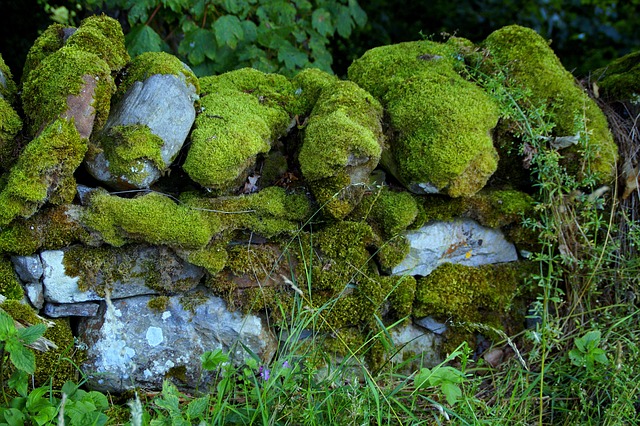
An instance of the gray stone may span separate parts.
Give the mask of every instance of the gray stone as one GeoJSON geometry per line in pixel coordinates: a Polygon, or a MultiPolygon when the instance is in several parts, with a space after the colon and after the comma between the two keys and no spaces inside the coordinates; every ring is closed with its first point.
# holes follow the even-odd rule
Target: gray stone
{"type": "Polygon", "coordinates": [[[469,266],[509,262],[519,260],[515,246],[506,240],[504,236],[499,230],[482,226],[470,219],[457,219],[449,222],[436,221],[428,224],[417,230],[405,233],[410,245],[410,251],[406,258],[391,271],[395,275],[402,275],[406,274],[427,276],[440,265],[444,263],[454,263],[469,266]]]}
{"type": "Polygon", "coordinates": [[[414,371],[422,367],[431,367],[439,364],[442,360],[440,356],[440,350],[443,340],[441,336],[410,324],[391,329],[390,335],[397,352],[391,360],[392,363],[399,364],[405,362],[404,370],[410,371],[414,371]]]}
{"type": "Polygon", "coordinates": [[[204,269],[185,262],[170,249],[163,246],[132,245],[124,248],[103,248],[95,249],[79,247],[41,252],[44,268],[44,276],[43,280],[46,301],[54,303],[73,303],[104,299],[102,295],[108,290],[113,300],[141,295],[156,294],[160,291],[168,293],[179,291],[187,291],[197,286],[204,275],[204,269]],[[84,250],[83,256],[100,256],[100,271],[95,271],[91,265],[76,265],[79,269],[79,276],[75,277],[68,276],[65,269],[64,258],[72,250],[84,250]],[[89,283],[90,289],[82,292],[79,287],[80,276],[89,283]]]}
{"type": "Polygon", "coordinates": [[[38,254],[34,255],[26,256],[12,256],[11,260],[14,266],[15,271],[21,280],[26,283],[39,281],[43,273],[43,269],[42,262],[38,254]]]}
{"type": "Polygon", "coordinates": [[[418,319],[414,319],[414,323],[434,333],[439,334],[444,334],[448,329],[447,325],[436,320],[431,317],[425,317],[418,319]]]}
{"type": "Polygon", "coordinates": [[[79,317],[89,317],[97,315],[100,306],[98,303],[86,302],[81,303],[69,304],[60,304],[46,303],[44,306],[44,314],[52,318],[57,318],[74,316],[79,317]]]}
{"type": "Polygon", "coordinates": [[[181,388],[192,389],[197,386],[204,390],[214,375],[202,370],[200,357],[203,352],[220,349],[229,354],[233,363],[241,363],[250,356],[243,348],[243,344],[260,357],[266,363],[272,358],[278,342],[259,317],[228,311],[223,300],[214,296],[207,290],[199,290],[185,296],[171,296],[164,310],[155,311],[148,307],[151,296],[141,296],[106,303],[98,316],[81,319],[79,325],[79,339],[88,346],[87,360],[82,366],[83,373],[87,374],[89,388],[102,391],[121,392],[139,386],[149,389],[161,390],[163,378],[168,375],[180,376],[182,380],[177,383],[181,388]],[[189,309],[182,305],[181,300],[198,301],[189,309]]]}
{"type": "Polygon", "coordinates": [[[25,293],[31,305],[35,308],[39,310],[43,307],[44,303],[44,299],[43,284],[38,281],[24,284],[25,293]]]}
{"type": "Polygon", "coordinates": [[[195,109],[193,103],[197,98],[195,87],[174,75],[155,74],[143,81],[135,82],[111,111],[102,132],[106,135],[114,126],[146,125],[152,133],[162,139],[161,155],[166,167],[161,171],[150,160],[142,158],[136,161],[132,171],[139,178],[133,179],[126,176],[116,176],[111,173],[108,160],[102,151],[94,157],[88,158],[86,164],[89,171],[95,178],[118,188],[136,187],[145,188],[155,182],[172,162],[182,147],[195,120],[195,109]]]}

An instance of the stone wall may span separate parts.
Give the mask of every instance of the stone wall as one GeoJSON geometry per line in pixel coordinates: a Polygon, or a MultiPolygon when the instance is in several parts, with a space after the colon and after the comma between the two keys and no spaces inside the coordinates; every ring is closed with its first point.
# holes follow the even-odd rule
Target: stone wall
{"type": "MultiPolygon", "coordinates": [[[[57,354],[73,351],[92,389],[120,392],[138,385],[157,390],[166,376],[187,388],[212,379],[200,367],[200,354],[220,347],[238,364],[251,353],[268,362],[282,343],[297,301],[323,319],[313,334],[337,360],[349,352],[335,341],[363,342],[383,324],[399,323],[390,332],[398,351],[393,362],[417,355],[431,365],[464,338],[474,343],[474,323],[514,332],[524,327],[525,297],[524,281],[531,267],[525,259],[538,238],[520,226],[522,217],[532,214],[531,186],[522,159],[506,148],[518,140],[494,98],[471,79],[466,66],[475,66],[490,74],[498,61],[542,103],[556,110],[556,139],[576,140],[568,121],[578,111],[587,115],[599,178],[604,183],[613,177],[617,152],[601,112],[574,82],[542,38],[522,27],[501,28],[479,46],[458,37],[443,43],[420,41],[372,49],[350,66],[348,82],[311,68],[291,79],[250,69],[199,78],[174,56],[154,51],[129,59],[118,22],[103,16],[87,18],[77,29],[54,24],[37,39],[29,53],[19,93],[8,69],[0,62],[0,249],[2,255],[0,291],[8,300],[1,306],[15,317],[36,314],[57,320],[47,335],[59,346],[38,361],[44,375],[57,354]],[[483,62],[479,51],[496,58],[496,62],[483,62]]],[[[379,363],[380,347],[367,347],[366,362],[379,363]]],[[[580,151],[569,145],[566,152],[575,158],[580,151]]]]}

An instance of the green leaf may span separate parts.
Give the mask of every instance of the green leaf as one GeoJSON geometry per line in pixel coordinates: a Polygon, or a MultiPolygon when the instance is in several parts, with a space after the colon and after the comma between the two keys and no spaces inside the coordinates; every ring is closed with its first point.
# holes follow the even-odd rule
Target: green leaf
{"type": "Polygon", "coordinates": [[[127,18],[129,23],[132,27],[139,23],[143,23],[147,22],[149,15],[150,6],[147,1],[139,1],[135,2],[127,14],[127,18]]]}
{"type": "Polygon", "coordinates": [[[296,49],[289,41],[285,41],[278,49],[278,59],[280,62],[284,62],[286,68],[290,70],[295,70],[297,67],[302,68],[308,62],[308,58],[306,53],[296,49]]]}
{"type": "Polygon", "coordinates": [[[353,24],[352,18],[349,10],[350,9],[343,5],[340,5],[336,20],[336,25],[338,34],[343,38],[347,38],[351,35],[353,24]]]}
{"type": "Polygon", "coordinates": [[[15,408],[10,408],[4,412],[4,418],[9,426],[20,426],[24,425],[25,415],[19,410],[15,408]]]}
{"type": "Polygon", "coordinates": [[[460,387],[455,384],[451,383],[444,383],[441,385],[441,389],[446,398],[447,402],[451,405],[454,405],[460,398],[462,394],[460,387]]]}
{"type": "Polygon", "coordinates": [[[186,33],[184,38],[180,43],[178,50],[178,53],[186,56],[189,62],[193,65],[197,65],[205,61],[205,57],[215,59],[217,48],[214,38],[213,32],[197,27],[193,30],[186,33]]]}
{"type": "Polygon", "coordinates": [[[432,374],[431,370],[428,368],[421,368],[421,370],[415,375],[414,380],[414,387],[418,389],[424,388],[427,384],[429,379],[432,374]]]}
{"type": "Polygon", "coordinates": [[[33,374],[35,371],[35,357],[32,351],[22,345],[22,343],[16,339],[12,338],[5,343],[5,350],[10,353],[10,359],[14,366],[19,369],[22,370],[28,374],[33,374]]]}
{"type": "Polygon", "coordinates": [[[331,22],[331,16],[329,12],[322,8],[320,8],[315,10],[312,14],[312,25],[315,30],[319,33],[324,36],[329,36],[333,34],[335,30],[331,22]]]}
{"type": "Polygon", "coordinates": [[[583,353],[576,349],[573,349],[569,351],[569,357],[573,365],[581,367],[585,365],[585,359],[583,353]]]}
{"type": "Polygon", "coordinates": [[[197,398],[190,402],[187,407],[186,414],[188,418],[192,420],[198,418],[204,413],[208,406],[209,402],[209,396],[204,396],[206,397],[197,398]]]}
{"type": "Polygon", "coordinates": [[[609,361],[604,350],[599,348],[597,348],[593,350],[592,355],[594,360],[599,363],[604,365],[608,364],[609,361]]]}
{"type": "Polygon", "coordinates": [[[253,43],[256,41],[257,37],[257,27],[255,23],[251,21],[247,20],[245,20],[241,22],[244,34],[244,41],[248,43],[253,43]]]}
{"type": "Polygon", "coordinates": [[[129,54],[133,57],[146,52],[157,52],[162,51],[162,39],[153,29],[145,25],[137,25],[131,29],[131,31],[125,36],[125,40],[129,54]]]}
{"type": "Polygon", "coordinates": [[[231,15],[224,15],[217,19],[214,24],[213,27],[216,39],[219,47],[226,45],[233,49],[236,48],[238,41],[242,40],[244,36],[244,31],[239,19],[235,16],[231,15]]]}
{"type": "Polygon", "coordinates": [[[9,337],[17,335],[17,333],[13,318],[7,313],[3,310],[0,309],[0,341],[6,341],[9,337]]]}
{"type": "Polygon", "coordinates": [[[359,5],[357,0],[349,0],[348,5],[349,3],[349,8],[351,15],[358,26],[362,27],[366,24],[367,20],[367,16],[365,11],[359,5]]]}
{"type": "Polygon", "coordinates": [[[34,342],[43,335],[47,328],[45,324],[37,324],[26,328],[18,329],[17,332],[18,338],[26,345],[30,344],[34,342]]]}
{"type": "Polygon", "coordinates": [[[229,13],[237,16],[240,15],[246,14],[247,10],[249,9],[249,5],[246,1],[242,0],[224,0],[223,6],[229,13]]]}
{"type": "Polygon", "coordinates": [[[83,397],[83,401],[90,402],[95,405],[98,410],[107,410],[109,407],[109,402],[106,396],[98,391],[92,391],[83,397]]]}
{"type": "Polygon", "coordinates": [[[21,370],[16,369],[11,376],[7,384],[10,388],[15,390],[22,396],[27,396],[28,390],[28,382],[29,374],[21,370]]]}
{"type": "Polygon", "coordinates": [[[78,385],[76,384],[72,381],[68,381],[66,382],[65,382],[61,389],[61,392],[67,395],[67,397],[72,397],[78,389],[78,385]]]}
{"type": "Polygon", "coordinates": [[[182,13],[183,9],[187,9],[189,6],[190,2],[187,0],[162,0],[162,2],[164,6],[168,6],[171,10],[177,13],[182,13]]]}
{"type": "Polygon", "coordinates": [[[200,358],[201,358],[202,366],[204,370],[211,371],[216,369],[223,363],[227,362],[229,358],[221,349],[217,349],[214,351],[207,351],[202,354],[200,358]]]}
{"type": "Polygon", "coordinates": [[[29,411],[34,412],[44,407],[44,406],[51,405],[48,399],[44,399],[43,396],[49,391],[44,386],[39,388],[33,389],[30,393],[27,398],[26,405],[26,409],[29,411]]]}
{"type": "Polygon", "coordinates": [[[57,408],[52,406],[49,403],[49,406],[44,407],[31,416],[32,421],[34,421],[40,426],[44,425],[48,423],[55,418],[57,412],[57,408]]]}

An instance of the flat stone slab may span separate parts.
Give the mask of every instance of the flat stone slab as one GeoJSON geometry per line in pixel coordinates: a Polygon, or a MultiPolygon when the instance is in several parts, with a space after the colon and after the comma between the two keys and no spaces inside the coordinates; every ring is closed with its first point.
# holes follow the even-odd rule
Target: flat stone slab
{"type": "Polygon", "coordinates": [[[461,264],[467,266],[478,266],[489,264],[510,262],[519,260],[515,246],[507,241],[500,230],[482,226],[470,219],[457,219],[449,222],[439,221],[430,223],[415,231],[410,231],[405,234],[410,244],[410,251],[406,258],[398,265],[392,269],[392,275],[412,275],[427,276],[440,265],[444,263],[461,264]]]}

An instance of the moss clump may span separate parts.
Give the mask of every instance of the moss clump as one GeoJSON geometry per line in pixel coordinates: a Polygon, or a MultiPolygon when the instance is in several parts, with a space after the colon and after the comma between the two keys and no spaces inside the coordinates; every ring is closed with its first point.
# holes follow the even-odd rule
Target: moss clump
{"type": "Polygon", "coordinates": [[[205,268],[209,274],[214,275],[223,270],[227,263],[228,255],[224,242],[218,242],[211,244],[204,248],[185,252],[180,255],[191,264],[205,268]]]}
{"type": "Polygon", "coordinates": [[[15,138],[22,128],[22,120],[6,99],[0,96],[0,167],[7,170],[13,163],[17,155],[18,147],[16,143],[15,138]]]}
{"type": "Polygon", "coordinates": [[[381,163],[411,191],[419,193],[443,192],[453,197],[472,195],[484,186],[497,167],[497,156],[490,133],[498,121],[498,108],[494,101],[478,87],[462,78],[456,71],[460,66],[459,54],[455,46],[423,41],[376,48],[367,52],[349,67],[349,78],[379,98],[388,113],[391,130],[389,140],[390,149],[383,153],[381,163]]]}
{"type": "Polygon", "coordinates": [[[118,21],[103,14],[100,16],[91,16],[83,20],[79,28],[70,36],[66,42],[66,46],[75,47],[84,51],[95,54],[101,59],[106,62],[112,71],[117,72],[129,62],[130,58],[125,46],[125,41],[121,26],[118,21]]]}
{"type": "Polygon", "coordinates": [[[290,111],[295,115],[307,115],[311,112],[323,89],[335,84],[338,80],[336,77],[321,70],[316,68],[308,68],[299,72],[292,80],[292,84],[295,89],[295,93],[297,97],[297,104],[295,108],[290,111]]]}
{"type": "Polygon", "coordinates": [[[87,149],[85,141],[81,138],[73,123],[69,122],[65,119],[58,119],[45,128],[41,134],[27,145],[15,164],[10,171],[6,184],[0,193],[0,225],[5,225],[12,221],[16,216],[28,217],[35,213],[45,202],[50,201],[58,203],[71,202],[75,191],[75,181],[72,175],[82,161],[87,149]]]}
{"type": "Polygon", "coordinates": [[[414,313],[416,317],[431,316],[450,319],[455,322],[470,323],[483,323],[502,328],[500,321],[508,311],[514,297],[526,274],[523,270],[523,265],[517,263],[490,265],[475,267],[447,263],[442,265],[426,277],[417,280],[416,296],[414,304],[414,313]]]}
{"type": "Polygon", "coordinates": [[[324,215],[336,219],[341,220],[351,213],[355,207],[359,204],[366,189],[363,185],[352,185],[350,176],[344,171],[339,173],[335,176],[314,181],[309,183],[309,187],[324,215]]]}
{"type": "Polygon", "coordinates": [[[16,219],[10,225],[3,227],[0,231],[0,252],[19,255],[29,255],[41,249],[50,250],[63,248],[75,242],[87,239],[88,234],[77,221],[70,218],[73,214],[68,206],[56,206],[43,209],[28,219],[16,219]]]}
{"type": "Polygon", "coordinates": [[[144,125],[111,126],[108,131],[100,136],[97,145],[92,143],[89,153],[89,157],[94,158],[101,152],[103,153],[109,165],[109,171],[116,180],[125,182],[138,188],[148,186],[149,173],[146,169],[149,163],[159,171],[163,171],[167,168],[160,152],[165,142],[160,137],[152,133],[148,126],[144,125]],[[102,147],[102,152],[98,147],[102,147]]]}
{"type": "Polygon", "coordinates": [[[381,187],[365,196],[362,202],[354,212],[351,217],[359,220],[365,220],[379,233],[385,238],[390,238],[407,229],[416,219],[418,215],[418,204],[416,200],[410,193],[402,191],[400,192],[390,190],[388,187],[381,187]]]}
{"type": "Polygon", "coordinates": [[[157,193],[151,193],[132,199],[127,199],[109,195],[106,191],[98,190],[91,195],[88,207],[83,213],[81,219],[82,223],[91,230],[99,233],[104,241],[114,246],[121,246],[128,242],[138,241],[190,249],[197,249],[205,247],[213,235],[208,224],[201,212],[176,203],[168,197],[157,193]]]}
{"type": "Polygon", "coordinates": [[[597,78],[597,84],[603,95],[610,99],[621,100],[630,100],[636,102],[640,100],[640,51],[636,51],[613,61],[604,68],[594,71],[593,76],[597,78]]]}
{"type": "Polygon", "coordinates": [[[121,98],[134,83],[138,81],[142,82],[153,75],[159,74],[166,75],[174,75],[184,82],[187,87],[192,86],[196,94],[200,94],[200,84],[198,79],[189,67],[183,63],[176,57],[170,54],[162,52],[146,52],[133,59],[126,68],[125,76],[119,86],[114,98],[114,103],[121,98]]]}
{"type": "Polygon", "coordinates": [[[352,82],[344,81],[338,81],[322,90],[312,111],[298,158],[303,176],[311,181],[335,176],[346,168],[352,178],[352,183],[361,183],[367,181],[368,175],[377,165],[381,154],[383,141],[381,124],[382,114],[382,107],[376,99],[352,82]]]}
{"type": "MultiPolygon", "coordinates": [[[[43,337],[55,343],[58,349],[50,349],[45,352],[35,351],[36,369],[33,379],[34,388],[45,384],[60,389],[66,381],[72,381],[77,382],[77,371],[76,366],[81,364],[84,359],[85,354],[74,349],[74,339],[68,319],[52,320],[53,326],[46,330],[43,337]]],[[[6,300],[0,307],[16,320],[26,325],[34,325],[42,323],[42,319],[37,316],[37,312],[30,307],[15,300],[6,300]]]]}
{"type": "Polygon", "coordinates": [[[210,228],[218,232],[246,229],[260,234],[266,237],[272,237],[285,233],[290,233],[298,231],[303,223],[312,215],[311,202],[304,195],[292,194],[287,194],[283,188],[275,187],[268,187],[255,194],[214,198],[206,198],[185,194],[182,200],[185,205],[201,212],[209,223],[210,228]]]}
{"type": "Polygon", "coordinates": [[[28,78],[25,82],[22,96],[25,113],[30,120],[29,131],[34,135],[41,131],[43,127],[52,122],[67,111],[68,96],[79,95],[86,85],[83,76],[91,76],[96,83],[92,105],[96,112],[94,128],[98,129],[102,127],[108,115],[110,107],[110,98],[115,86],[110,74],[111,70],[106,63],[94,54],[71,47],[64,47],[43,59],[39,66],[30,73],[28,78]]]}
{"type": "MultiPolygon", "coordinates": [[[[563,66],[546,41],[533,30],[515,25],[505,27],[490,34],[482,44],[491,54],[492,58],[500,69],[506,68],[509,76],[514,82],[531,90],[533,101],[545,105],[553,117],[554,127],[553,132],[555,136],[572,136],[582,129],[580,124],[576,125],[576,118],[579,123],[583,121],[589,134],[587,146],[579,148],[592,153],[591,170],[601,182],[608,182],[614,178],[616,170],[617,147],[608,128],[607,120],[602,112],[581,88],[577,86],[573,77],[563,66]]],[[[583,154],[578,153],[575,146],[564,151],[583,159],[583,154]]],[[[488,73],[495,66],[490,63],[488,73]]]]}
{"type": "Polygon", "coordinates": [[[31,72],[36,69],[45,58],[63,47],[64,43],[64,36],[65,30],[69,30],[73,29],[56,23],[51,25],[37,38],[27,54],[21,80],[23,84],[28,78],[31,72]]]}
{"type": "Polygon", "coordinates": [[[224,192],[237,189],[244,181],[255,164],[258,155],[265,154],[270,150],[273,143],[286,132],[290,122],[290,116],[280,104],[285,94],[280,93],[282,81],[256,71],[243,69],[218,76],[206,77],[201,79],[205,91],[201,100],[202,111],[196,119],[195,126],[191,136],[191,145],[183,169],[193,180],[206,187],[224,192]],[[271,89],[268,84],[275,84],[271,89]]]}
{"type": "Polygon", "coordinates": [[[380,267],[384,271],[390,271],[404,260],[410,252],[410,244],[406,237],[398,235],[381,244],[375,255],[380,267]]]}
{"type": "Polygon", "coordinates": [[[8,299],[16,300],[20,300],[23,298],[24,294],[21,284],[16,275],[11,261],[4,257],[0,257],[0,293],[8,299]]]}
{"type": "Polygon", "coordinates": [[[169,297],[167,296],[158,296],[152,298],[148,301],[147,306],[152,310],[156,312],[160,313],[164,312],[167,308],[169,304],[169,297]]]}
{"type": "Polygon", "coordinates": [[[9,68],[4,61],[0,53],[0,98],[4,98],[10,105],[14,102],[15,96],[17,90],[16,85],[12,78],[12,74],[9,68]]]}

